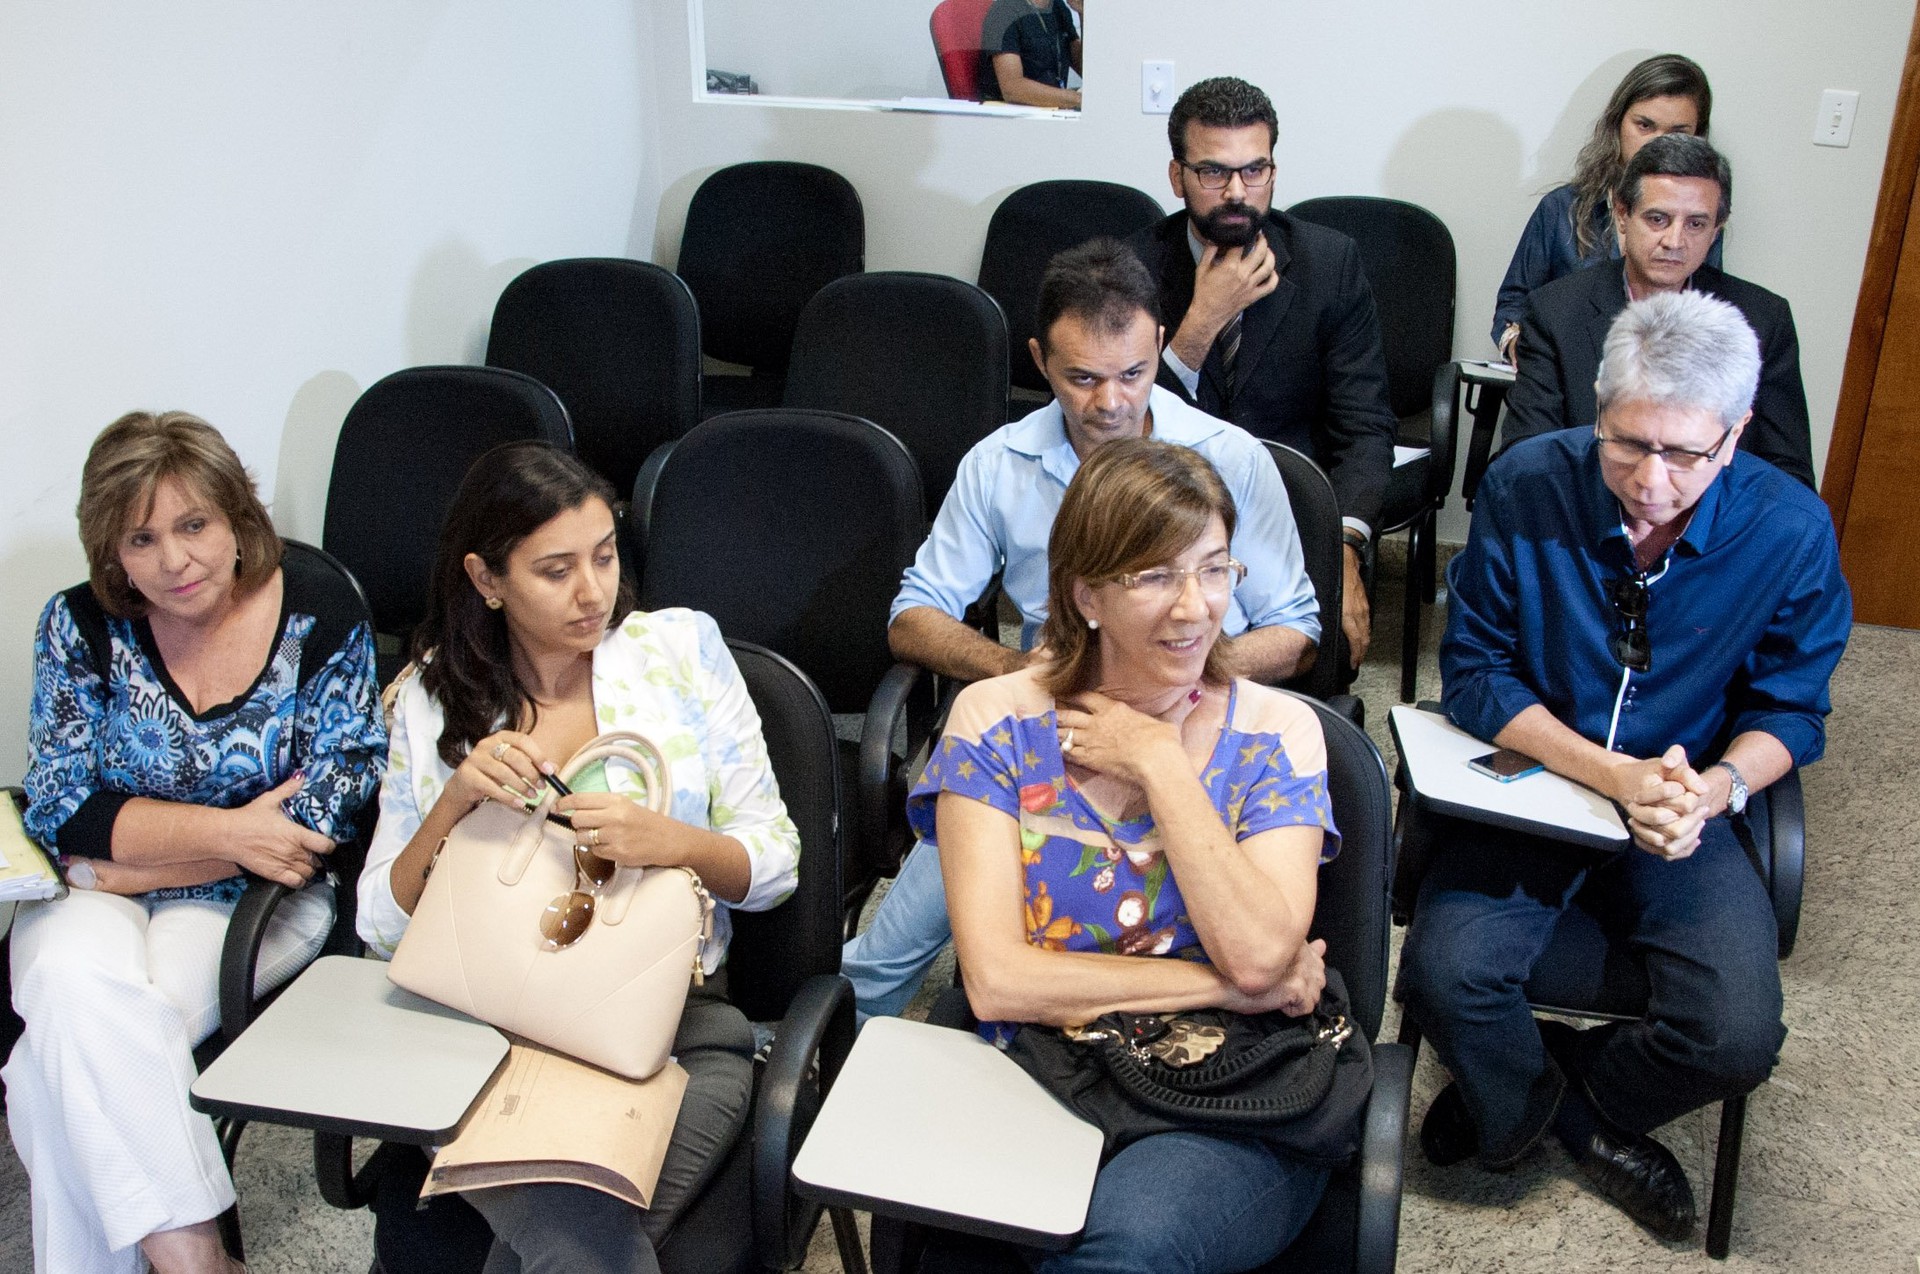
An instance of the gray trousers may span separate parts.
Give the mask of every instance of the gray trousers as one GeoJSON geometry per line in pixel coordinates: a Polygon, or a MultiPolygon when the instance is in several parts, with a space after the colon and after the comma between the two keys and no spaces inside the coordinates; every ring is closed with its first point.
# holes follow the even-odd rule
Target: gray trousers
{"type": "Polygon", "coordinates": [[[655,1249],[688,1203],[704,1189],[745,1127],[752,1082],[753,1035],[745,1016],[724,999],[724,973],[691,990],[673,1047],[678,1062],[688,1072],[688,1082],[650,1209],[643,1210],[595,1189],[568,1184],[528,1184],[472,1191],[462,1195],[490,1223],[496,1237],[483,1274],[659,1274],[655,1249]]]}

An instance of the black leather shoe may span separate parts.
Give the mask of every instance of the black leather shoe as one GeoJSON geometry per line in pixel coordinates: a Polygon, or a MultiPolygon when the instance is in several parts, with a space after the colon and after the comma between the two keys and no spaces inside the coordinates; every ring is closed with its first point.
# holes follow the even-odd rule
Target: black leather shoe
{"type": "Polygon", "coordinates": [[[1595,1130],[1574,1156],[1577,1166],[1597,1192],[1659,1238],[1672,1241],[1687,1239],[1696,1226],[1696,1206],[1686,1174],[1670,1151],[1652,1137],[1623,1133],[1602,1127],[1595,1130]]]}
{"type": "Polygon", "coordinates": [[[1434,1099],[1422,1121],[1419,1138],[1422,1151],[1430,1163],[1443,1168],[1473,1157],[1478,1153],[1477,1132],[1458,1084],[1450,1081],[1434,1099]]]}

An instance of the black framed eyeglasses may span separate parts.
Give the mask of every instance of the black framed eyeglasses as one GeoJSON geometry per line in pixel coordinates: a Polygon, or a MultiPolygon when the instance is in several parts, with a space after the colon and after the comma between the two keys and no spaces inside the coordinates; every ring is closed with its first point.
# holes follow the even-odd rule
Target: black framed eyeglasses
{"type": "Polygon", "coordinates": [[[1621,627],[1609,638],[1609,649],[1614,658],[1625,668],[1643,674],[1651,671],[1652,657],[1650,638],[1646,622],[1650,596],[1649,582],[1643,573],[1613,582],[1609,593],[1621,627]]]}
{"type": "Polygon", "coordinates": [[[1728,426],[1713,447],[1705,451],[1670,447],[1653,447],[1637,440],[1611,437],[1601,434],[1596,426],[1595,433],[1604,459],[1617,464],[1636,466],[1649,456],[1657,457],[1670,472],[1690,472],[1716,459],[1731,435],[1734,426],[1728,426]]]}
{"type": "Polygon", "coordinates": [[[1211,163],[1191,164],[1183,160],[1178,161],[1182,167],[1193,173],[1202,188],[1213,190],[1225,189],[1235,174],[1239,176],[1245,189],[1261,189],[1272,183],[1277,168],[1271,161],[1262,159],[1239,167],[1228,167],[1211,163]]]}

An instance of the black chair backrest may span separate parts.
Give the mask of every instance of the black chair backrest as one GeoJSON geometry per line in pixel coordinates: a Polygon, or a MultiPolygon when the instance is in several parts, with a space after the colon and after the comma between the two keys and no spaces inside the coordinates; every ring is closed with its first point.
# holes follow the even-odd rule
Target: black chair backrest
{"type": "Polygon", "coordinates": [[[1011,384],[1044,393],[1049,387],[1028,353],[1040,282],[1048,261],[1060,252],[1102,235],[1124,239],[1160,220],[1166,212],[1152,196],[1125,184],[1086,180],[1048,180],[1014,189],[997,207],[990,220],[978,278],[979,285],[998,302],[1008,319],[1011,384]]]}
{"type": "Polygon", "coordinates": [[[672,446],[652,488],[641,582],[641,605],[648,610],[685,605],[711,614],[724,633],[768,647],[791,660],[813,679],[835,713],[860,713],[892,662],[886,639],[888,609],[926,530],[918,472],[899,440],[869,421],[833,413],[782,409],[732,413],[708,419],[672,446]]]}
{"type": "Polygon", "coordinates": [[[1389,895],[1392,878],[1392,791],[1382,757],[1366,733],[1322,702],[1299,696],[1316,710],[1326,744],[1329,799],[1342,842],[1338,855],[1320,868],[1318,894],[1310,936],[1327,940],[1327,962],[1343,974],[1354,1015],[1371,1040],[1378,1037],[1388,989],[1389,895]]]}
{"type": "Polygon", "coordinates": [[[689,288],[671,272],[653,264],[622,258],[580,258],[543,262],[518,275],[502,293],[494,308],[486,355],[487,365],[526,373],[554,390],[568,411],[579,456],[624,494],[646,456],[660,443],[684,433],[700,420],[700,315],[689,288]]]}
{"type": "Polygon", "coordinates": [[[532,438],[571,448],[571,431],[565,409],[552,390],[527,375],[493,367],[429,366],[397,371],[367,388],[349,411],[336,442],[321,541],[363,584],[379,633],[406,634],[421,620],[441,527],[459,484],[474,459],[495,445],[532,438]]]}
{"type": "Polygon", "coordinates": [[[798,316],[815,291],[831,280],[864,269],[864,214],[858,194],[843,176],[818,165],[781,161],[759,161],[722,168],[703,181],[689,204],[676,270],[698,300],[704,352],[719,359],[777,373],[785,369],[798,316]]]}
{"type": "Polygon", "coordinates": [[[800,835],[799,882],[790,898],[766,912],[732,912],[734,932],[728,958],[730,997],[752,1021],[774,1021],[782,1017],[799,986],[810,976],[840,971],[841,858],[839,761],[832,719],[817,686],[791,662],[762,647],[731,638],[727,642],[761,720],[762,731],[783,801],[800,835]]]}
{"type": "Polygon", "coordinates": [[[1290,215],[1335,229],[1354,239],[1377,305],[1388,374],[1390,403],[1396,416],[1405,418],[1428,410],[1436,369],[1452,358],[1456,289],[1456,256],[1453,240],[1444,223],[1426,209],[1404,201],[1374,197],[1350,196],[1309,199],[1288,209],[1290,215]]]}
{"type": "Polygon", "coordinates": [[[937,511],[967,450],[1004,422],[1008,392],[1008,334],[1000,308],[980,287],[948,276],[910,272],[876,272],[843,277],[820,288],[799,316],[782,405],[837,412],[871,420],[899,438],[917,462],[929,515],[937,511]]]}
{"type": "Polygon", "coordinates": [[[1288,682],[1288,687],[1323,701],[1342,691],[1347,650],[1341,624],[1345,566],[1340,509],[1328,477],[1309,456],[1270,439],[1264,443],[1282,476],[1299,535],[1306,569],[1319,606],[1321,625],[1320,648],[1312,669],[1288,682]]]}

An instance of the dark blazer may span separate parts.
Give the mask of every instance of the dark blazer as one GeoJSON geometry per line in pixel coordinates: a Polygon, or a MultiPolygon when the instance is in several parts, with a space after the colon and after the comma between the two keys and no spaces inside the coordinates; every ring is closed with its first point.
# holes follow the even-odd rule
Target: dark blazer
{"type": "MultiPolygon", "coordinates": [[[[1233,393],[1228,394],[1218,343],[1201,366],[1196,399],[1162,361],[1158,382],[1210,414],[1226,419],[1259,437],[1274,439],[1313,457],[1328,473],[1343,513],[1379,530],[1382,498],[1391,473],[1397,423],[1389,405],[1386,371],[1376,307],[1354,242],[1345,235],[1274,210],[1264,228],[1280,275],[1277,289],[1245,310],[1233,393]]],[[[1170,340],[1192,303],[1195,269],[1183,211],[1133,236],[1129,242],[1157,279],[1164,323],[1170,340]]]]}
{"type": "MultiPolygon", "coordinates": [[[[1612,261],[1575,272],[1533,291],[1521,322],[1516,381],[1507,399],[1508,417],[1503,427],[1503,445],[1561,428],[1591,428],[1598,418],[1594,385],[1607,330],[1627,302],[1622,261],[1612,261]]],[[[1759,338],[1762,361],[1761,375],[1753,406],[1753,416],[1741,438],[1739,449],[1766,460],[1814,488],[1808,409],[1800,372],[1796,331],[1788,302],[1771,291],[1703,265],[1692,278],[1694,288],[1729,302],[1741,310],[1759,338]]]]}

